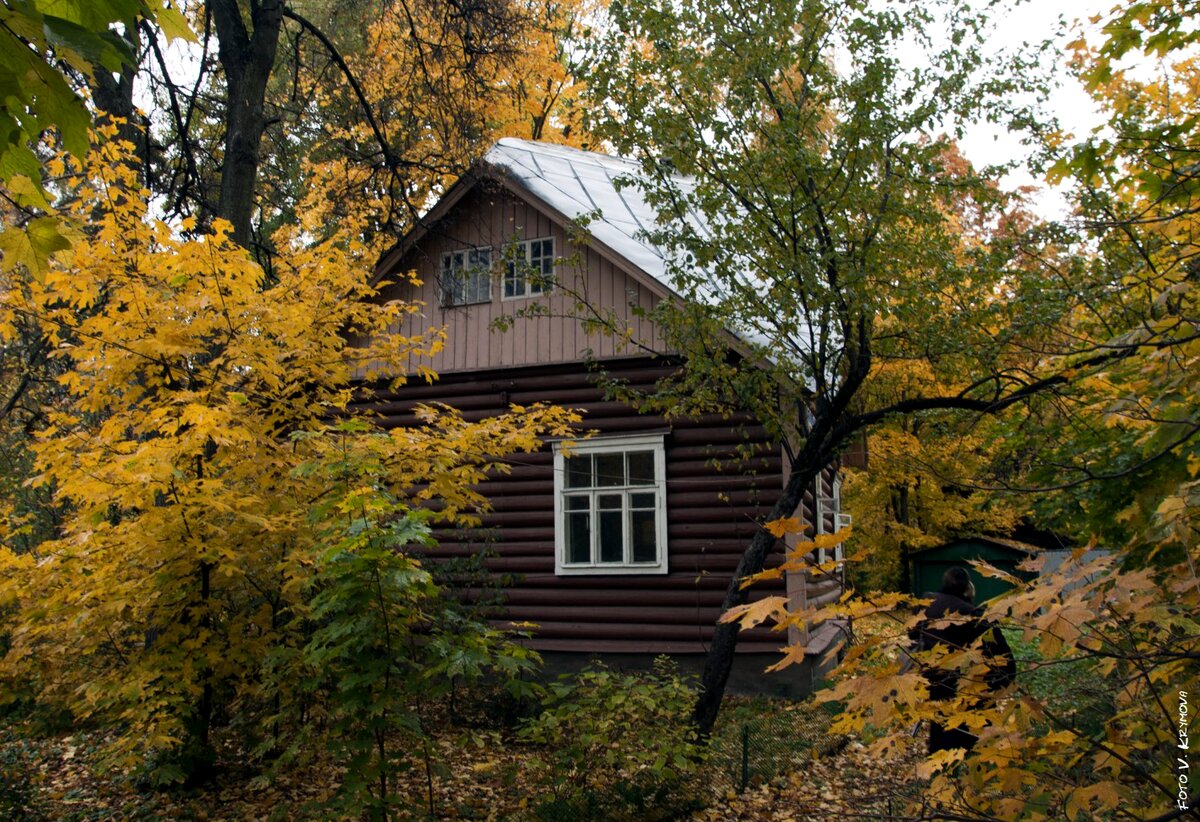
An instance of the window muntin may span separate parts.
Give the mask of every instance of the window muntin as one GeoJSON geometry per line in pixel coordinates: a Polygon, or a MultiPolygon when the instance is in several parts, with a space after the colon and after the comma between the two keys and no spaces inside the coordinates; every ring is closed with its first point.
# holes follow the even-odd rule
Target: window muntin
{"type": "Polygon", "coordinates": [[[491,298],[491,272],[492,250],[489,246],[448,252],[442,255],[442,265],[440,279],[443,306],[457,306],[489,302],[491,298]]]}
{"type": "Polygon", "coordinates": [[[553,236],[517,242],[509,247],[506,252],[508,260],[505,266],[502,284],[502,295],[504,299],[519,299],[548,293],[553,287],[554,279],[555,254],[553,236]]]}
{"type": "Polygon", "coordinates": [[[569,456],[555,445],[556,572],[560,574],[585,573],[666,573],[665,460],[661,435],[641,435],[576,443],[569,456]]]}

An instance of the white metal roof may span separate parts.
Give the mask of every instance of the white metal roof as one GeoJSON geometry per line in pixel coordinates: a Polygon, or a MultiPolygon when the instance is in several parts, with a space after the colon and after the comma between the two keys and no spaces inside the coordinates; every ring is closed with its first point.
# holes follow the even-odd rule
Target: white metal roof
{"type": "Polygon", "coordinates": [[[674,292],[663,252],[646,238],[646,233],[657,225],[657,212],[648,204],[637,186],[628,184],[618,189],[617,178],[623,176],[627,180],[641,174],[638,164],[631,160],[559,145],[514,138],[503,138],[485,154],[484,161],[572,220],[584,220],[587,230],[597,240],[674,292]]]}

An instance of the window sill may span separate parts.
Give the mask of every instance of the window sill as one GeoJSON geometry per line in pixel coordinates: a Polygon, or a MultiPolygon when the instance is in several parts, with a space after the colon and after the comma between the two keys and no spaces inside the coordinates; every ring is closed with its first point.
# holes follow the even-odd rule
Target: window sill
{"type": "Polygon", "coordinates": [[[501,302],[507,303],[512,302],[526,301],[554,295],[554,290],[552,290],[534,294],[530,294],[511,296],[501,296],[501,302]]]}
{"type": "Polygon", "coordinates": [[[669,573],[665,563],[655,565],[635,566],[567,566],[559,565],[555,571],[555,576],[599,576],[622,575],[664,575],[669,573]]]}

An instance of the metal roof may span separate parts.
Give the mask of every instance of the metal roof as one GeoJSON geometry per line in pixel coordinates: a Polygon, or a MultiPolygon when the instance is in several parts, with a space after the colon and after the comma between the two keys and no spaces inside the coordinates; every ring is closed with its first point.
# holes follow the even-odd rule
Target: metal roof
{"type": "Polygon", "coordinates": [[[503,138],[485,154],[484,162],[574,221],[579,221],[593,237],[672,291],[676,291],[669,277],[664,253],[647,239],[646,233],[658,226],[657,213],[646,201],[639,187],[629,183],[641,175],[640,166],[631,160],[565,146],[514,138],[503,138]],[[623,186],[617,182],[620,177],[626,181],[623,186]]]}

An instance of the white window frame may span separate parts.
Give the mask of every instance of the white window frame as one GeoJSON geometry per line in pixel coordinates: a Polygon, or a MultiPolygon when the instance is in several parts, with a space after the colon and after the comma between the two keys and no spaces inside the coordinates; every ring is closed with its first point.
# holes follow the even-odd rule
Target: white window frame
{"type": "Polygon", "coordinates": [[[492,250],[490,246],[459,249],[445,252],[441,255],[441,266],[439,270],[438,282],[442,308],[450,308],[491,302],[492,250]],[[462,299],[455,299],[456,293],[452,290],[457,284],[463,284],[462,299]],[[481,284],[485,294],[479,294],[481,284]],[[473,289],[468,293],[467,287],[473,289]]]}
{"type": "MultiPolygon", "coordinates": [[[[814,533],[818,535],[828,533],[825,523],[826,504],[834,520],[834,532],[841,530],[843,517],[849,518],[841,513],[841,494],[842,478],[839,474],[834,477],[831,484],[831,495],[827,497],[822,495],[823,485],[822,477],[819,473],[814,484],[814,533]]],[[[843,544],[840,543],[834,547],[834,561],[840,563],[844,561],[843,544]]],[[[817,559],[819,564],[824,564],[827,560],[826,549],[820,547],[817,551],[817,559]]]]}
{"type": "Polygon", "coordinates": [[[500,279],[500,289],[502,301],[524,300],[543,296],[553,291],[556,278],[557,252],[556,241],[553,235],[528,239],[512,243],[505,250],[505,263],[500,279]],[[550,270],[541,272],[543,280],[536,291],[532,290],[535,284],[531,275],[533,266],[532,253],[533,243],[550,242],[550,256],[541,255],[540,261],[550,260],[550,270]],[[510,282],[520,283],[521,293],[508,294],[508,287],[510,282]],[[516,277],[518,266],[522,266],[520,279],[516,277]]]}
{"type": "Polygon", "coordinates": [[[667,574],[668,568],[665,460],[664,436],[660,434],[602,437],[576,442],[567,450],[559,443],[554,443],[555,575],[594,575],[667,574]],[[653,452],[655,484],[640,486],[617,486],[572,490],[566,489],[566,456],[589,455],[648,450],[653,452]],[[620,563],[602,563],[598,561],[599,544],[598,529],[594,527],[597,509],[596,496],[605,493],[622,493],[622,527],[624,560],[620,563]],[[658,558],[652,563],[635,563],[631,561],[632,533],[629,494],[647,492],[655,493],[655,540],[658,558]],[[592,559],[587,563],[566,563],[566,497],[586,495],[590,497],[589,509],[592,559]]]}

